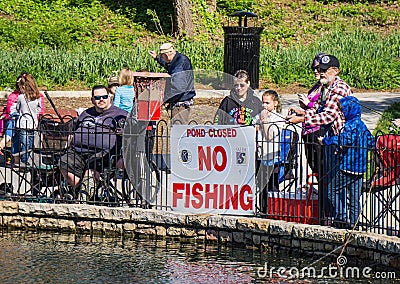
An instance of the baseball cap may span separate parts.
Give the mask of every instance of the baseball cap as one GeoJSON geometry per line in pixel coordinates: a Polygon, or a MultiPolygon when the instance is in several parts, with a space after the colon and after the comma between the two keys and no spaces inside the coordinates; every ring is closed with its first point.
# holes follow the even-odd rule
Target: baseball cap
{"type": "Polygon", "coordinates": [[[170,52],[174,50],[174,48],[172,44],[170,43],[165,43],[161,45],[160,48],[160,54],[162,54],[170,52]]]}
{"type": "Polygon", "coordinates": [[[335,56],[331,55],[326,55],[322,57],[319,62],[318,68],[325,69],[327,69],[331,67],[335,67],[340,68],[340,64],[338,59],[335,56]]]}
{"type": "Polygon", "coordinates": [[[117,76],[110,76],[108,79],[108,85],[110,86],[115,85],[119,85],[119,77],[117,76]]]}
{"type": "Polygon", "coordinates": [[[321,52],[320,52],[316,54],[311,65],[311,69],[313,69],[317,67],[320,63],[321,58],[326,55],[328,54],[321,52]]]}

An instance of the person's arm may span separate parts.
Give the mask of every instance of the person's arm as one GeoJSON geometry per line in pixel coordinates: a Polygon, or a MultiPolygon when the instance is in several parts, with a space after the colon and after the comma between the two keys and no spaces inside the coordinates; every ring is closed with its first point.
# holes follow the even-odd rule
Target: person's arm
{"type": "Polygon", "coordinates": [[[6,109],[4,114],[4,118],[6,119],[10,118],[8,117],[14,113],[10,111],[13,104],[17,101],[19,93],[15,91],[9,95],[9,96],[7,100],[6,109]]]}
{"type": "Polygon", "coordinates": [[[10,107],[10,114],[12,114],[18,112],[17,107],[17,101],[15,101],[10,107]]]}
{"type": "Polygon", "coordinates": [[[166,69],[167,69],[167,64],[168,64],[161,55],[157,55],[154,59],[163,67],[166,69]]]}
{"type": "Polygon", "coordinates": [[[339,137],[337,136],[329,136],[331,137],[326,137],[322,138],[322,144],[325,145],[338,145],[339,143],[339,137]]]}
{"type": "Polygon", "coordinates": [[[39,115],[43,115],[45,110],[45,107],[44,96],[40,91],[40,99],[41,109],[39,113],[39,115]]]}
{"type": "Polygon", "coordinates": [[[121,92],[120,94],[121,89],[120,88],[122,87],[118,87],[116,90],[115,94],[114,95],[114,100],[113,102],[114,106],[119,107],[120,107],[121,99],[121,92]]]}
{"type": "Polygon", "coordinates": [[[260,115],[260,119],[263,126],[263,131],[264,137],[266,141],[270,141],[274,139],[278,134],[279,136],[280,131],[276,124],[275,125],[276,117],[271,117],[275,115],[276,114],[266,111],[268,110],[263,110],[260,115]]]}
{"type": "Polygon", "coordinates": [[[312,125],[327,125],[333,122],[339,116],[341,112],[338,105],[339,96],[335,94],[332,94],[326,102],[324,111],[320,113],[314,113],[315,111],[316,110],[312,109],[307,110],[304,119],[305,124],[312,125]]]}
{"type": "Polygon", "coordinates": [[[316,112],[315,108],[306,111],[305,119],[304,120],[305,124],[312,125],[326,125],[331,123],[336,120],[341,113],[338,102],[341,98],[352,95],[352,92],[349,86],[338,78],[337,76],[336,80],[330,88],[328,92],[326,101],[324,111],[320,113],[314,113],[316,112]]]}
{"type": "Polygon", "coordinates": [[[214,118],[214,123],[218,125],[229,125],[234,124],[229,120],[232,118],[228,113],[229,101],[232,100],[228,97],[225,97],[220,104],[219,108],[218,109],[214,118]]]}

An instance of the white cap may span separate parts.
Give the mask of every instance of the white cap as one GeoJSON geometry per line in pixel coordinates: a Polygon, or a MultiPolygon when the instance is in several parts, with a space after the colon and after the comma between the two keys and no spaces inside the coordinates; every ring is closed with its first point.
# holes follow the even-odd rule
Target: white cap
{"type": "Polygon", "coordinates": [[[165,43],[161,45],[160,48],[160,54],[162,54],[170,52],[174,50],[174,48],[172,44],[170,43],[165,43]]]}

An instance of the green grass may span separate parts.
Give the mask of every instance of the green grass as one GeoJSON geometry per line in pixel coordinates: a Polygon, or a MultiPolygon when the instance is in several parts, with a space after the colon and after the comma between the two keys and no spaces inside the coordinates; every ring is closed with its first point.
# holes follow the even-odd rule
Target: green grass
{"type": "Polygon", "coordinates": [[[237,19],[225,16],[236,10],[252,11],[258,14],[258,19],[249,19],[249,25],[262,26],[260,64],[260,78],[264,87],[297,85],[308,87],[313,83],[313,77],[309,69],[310,61],[316,52],[323,51],[337,55],[342,65],[341,76],[353,87],[363,89],[388,90],[400,88],[400,34],[399,29],[400,9],[397,1],[329,1],[247,0],[216,0],[216,7],[210,7],[207,0],[193,0],[193,12],[196,25],[194,37],[173,38],[172,30],[173,0],[158,1],[130,0],[24,0],[0,1],[0,88],[13,87],[17,76],[23,71],[32,72],[40,85],[46,85],[50,88],[88,88],[96,83],[104,83],[111,72],[128,66],[135,70],[146,68],[152,71],[164,71],[147,55],[148,49],[155,49],[164,41],[174,41],[178,50],[190,57],[195,69],[201,69],[223,71],[223,25],[236,25],[237,19]]]}
{"type": "MultiPolygon", "coordinates": [[[[309,67],[310,61],[316,52],[323,51],[334,54],[339,58],[342,67],[340,76],[354,88],[384,90],[399,88],[400,76],[400,33],[396,33],[383,37],[373,33],[356,30],[350,33],[335,32],[328,36],[321,37],[319,42],[306,46],[299,44],[289,47],[281,46],[275,47],[262,46],[260,57],[260,77],[266,85],[270,84],[284,86],[296,84],[306,87],[310,86],[314,80],[309,67]]],[[[24,70],[35,75],[39,85],[45,85],[52,89],[56,87],[67,87],[80,86],[85,89],[95,84],[104,83],[111,73],[127,66],[135,70],[145,68],[154,72],[161,72],[165,71],[148,55],[148,50],[157,48],[156,44],[137,44],[129,48],[122,46],[116,47],[110,44],[97,45],[92,47],[56,48],[42,47],[19,49],[0,49],[0,84],[2,88],[14,86],[16,77],[24,70]]],[[[189,56],[195,69],[223,71],[223,46],[182,40],[178,40],[175,45],[178,50],[189,56]]]]}

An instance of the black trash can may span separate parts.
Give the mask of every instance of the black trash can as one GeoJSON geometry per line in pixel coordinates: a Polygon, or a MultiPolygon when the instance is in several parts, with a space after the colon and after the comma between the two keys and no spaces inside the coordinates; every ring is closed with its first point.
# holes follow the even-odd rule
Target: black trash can
{"type": "Polygon", "coordinates": [[[234,17],[239,17],[238,26],[224,26],[224,72],[233,75],[238,70],[245,70],[249,73],[251,85],[251,88],[256,89],[259,87],[259,68],[260,46],[260,35],[263,29],[262,27],[248,27],[248,17],[258,17],[254,13],[242,11],[231,13],[229,16],[234,17]]]}

